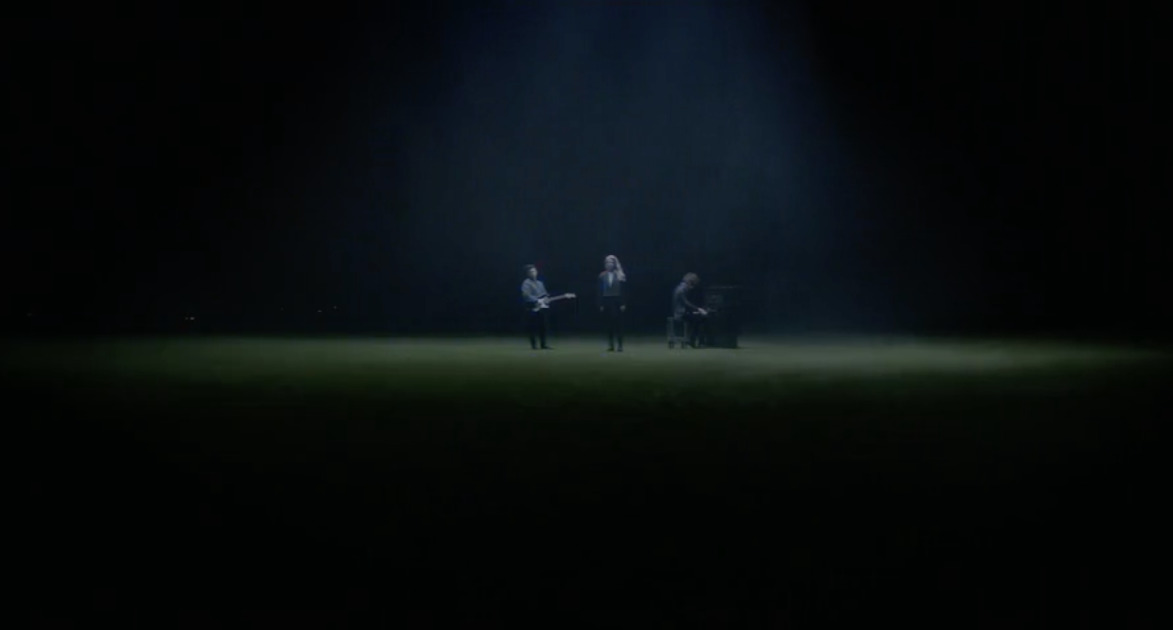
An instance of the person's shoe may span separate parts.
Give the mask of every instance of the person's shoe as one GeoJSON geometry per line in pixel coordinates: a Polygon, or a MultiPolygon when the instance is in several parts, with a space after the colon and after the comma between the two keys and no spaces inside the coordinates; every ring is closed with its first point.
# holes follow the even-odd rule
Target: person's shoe
{"type": "Polygon", "coordinates": [[[618,346],[618,352],[623,352],[623,349],[621,345],[619,348],[618,346]]]}
{"type": "Polygon", "coordinates": [[[542,348],[540,349],[547,350],[553,349],[549,346],[544,345],[540,347],[542,348]]]}
{"type": "Polygon", "coordinates": [[[609,352],[611,352],[615,351],[615,347],[611,346],[607,348],[608,353],[609,352]]]}

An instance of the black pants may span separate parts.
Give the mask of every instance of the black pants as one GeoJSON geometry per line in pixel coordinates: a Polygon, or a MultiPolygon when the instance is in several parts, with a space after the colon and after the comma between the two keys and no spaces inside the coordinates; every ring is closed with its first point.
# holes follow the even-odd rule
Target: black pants
{"type": "Polygon", "coordinates": [[[623,320],[622,299],[618,297],[603,297],[602,302],[603,313],[606,323],[609,343],[609,347],[614,348],[616,340],[618,338],[618,346],[621,350],[623,346],[623,320]]]}
{"type": "Polygon", "coordinates": [[[695,348],[697,345],[698,338],[704,340],[707,336],[707,328],[708,318],[698,313],[688,313],[683,316],[688,323],[689,327],[689,345],[695,348]]]}
{"type": "Polygon", "coordinates": [[[527,313],[528,330],[531,347],[537,349],[539,340],[542,348],[547,347],[548,309],[541,309],[535,312],[531,311],[527,313]]]}

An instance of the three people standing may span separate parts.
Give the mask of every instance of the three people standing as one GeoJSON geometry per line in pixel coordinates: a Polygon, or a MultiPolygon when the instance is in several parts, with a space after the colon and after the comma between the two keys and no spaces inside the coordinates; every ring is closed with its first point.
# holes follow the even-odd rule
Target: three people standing
{"type": "MultiPolygon", "coordinates": [[[[604,260],[604,269],[599,273],[596,287],[597,307],[604,318],[608,342],[608,351],[624,351],[624,323],[627,304],[626,274],[619,259],[614,255],[607,255],[604,260]]],[[[527,310],[527,328],[532,349],[550,349],[547,342],[549,302],[574,297],[574,293],[551,297],[546,290],[544,283],[538,278],[538,268],[531,264],[524,267],[526,277],[521,286],[522,298],[527,310]]],[[[673,317],[678,320],[687,320],[691,325],[690,345],[695,348],[698,334],[707,315],[706,310],[690,302],[686,295],[700,282],[695,273],[688,273],[673,293],[673,317]]]]}

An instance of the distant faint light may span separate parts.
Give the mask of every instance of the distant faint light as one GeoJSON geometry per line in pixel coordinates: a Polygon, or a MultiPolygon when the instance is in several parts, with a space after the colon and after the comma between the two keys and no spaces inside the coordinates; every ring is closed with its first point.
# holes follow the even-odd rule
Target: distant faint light
{"type": "Polygon", "coordinates": [[[317,313],[319,313],[319,314],[323,312],[320,308],[319,310],[318,308],[317,313]]]}
{"type": "Polygon", "coordinates": [[[333,306],[333,309],[336,310],[339,308],[337,306],[333,306]]]}

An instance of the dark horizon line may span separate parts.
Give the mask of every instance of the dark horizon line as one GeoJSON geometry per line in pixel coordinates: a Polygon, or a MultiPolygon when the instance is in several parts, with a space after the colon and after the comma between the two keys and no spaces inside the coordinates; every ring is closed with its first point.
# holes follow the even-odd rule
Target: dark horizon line
{"type": "MultiPolygon", "coordinates": [[[[416,326],[393,323],[379,325],[369,322],[362,325],[222,325],[218,326],[182,325],[122,325],[93,322],[87,325],[27,326],[0,326],[0,339],[41,339],[115,337],[149,337],[154,336],[204,338],[224,336],[430,338],[456,338],[489,337],[523,340],[523,326],[416,326]]],[[[1169,330],[1157,327],[1098,327],[1071,325],[1046,328],[1035,326],[924,326],[920,327],[904,326],[880,328],[788,324],[743,325],[739,338],[769,336],[786,337],[949,338],[972,339],[1020,339],[1148,345],[1167,345],[1173,343],[1173,335],[1169,330]]],[[[568,339],[601,338],[596,326],[573,325],[553,332],[554,336],[568,339]]],[[[656,326],[639,326],[628,329],[627,336],[632,339],[661,337],[665,332],[656,326]]]]}

